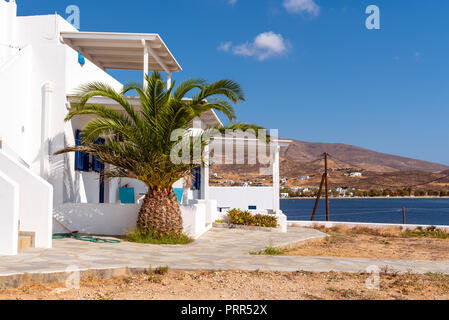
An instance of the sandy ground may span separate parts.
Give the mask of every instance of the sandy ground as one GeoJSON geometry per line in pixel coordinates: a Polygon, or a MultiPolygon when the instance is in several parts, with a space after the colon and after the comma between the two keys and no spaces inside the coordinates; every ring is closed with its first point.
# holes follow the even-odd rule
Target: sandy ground
{"type": "Polygon", "coordinates": [[[120,277],[105,280],[89,279],[82,281],[79,289],[68,289],[62,284],[28,284],[21,288],[0,291],[0,299],[82,299],[95,300],[130,299],[196,299],[200,300],[241,299],[245,300],[268,299],[378,299],[449,299],[449,276],[434,274],[419,275],[403,274],[380,274],[380,289],[370,289],[366,287],[367,274],[332,273],[281,272],[266,272],[254,271],[250,272],[230,271],[170,271],[163,275],[151,274],[120,277]]]}
{"type": "Polygon", "coordinates": [[[367,258],[404,259],[411,260],[449,260],[449,239],[426,238],[422,237],[418,238],[404,236],[400,229],[392,228],[384,230],[380,229],[356,228],[352,229],[343,227],[328,228],[316,228],[330,235],[329,237],[306,242],[284,253],[287,255],[310,256],[321,256],[367,258]]]}

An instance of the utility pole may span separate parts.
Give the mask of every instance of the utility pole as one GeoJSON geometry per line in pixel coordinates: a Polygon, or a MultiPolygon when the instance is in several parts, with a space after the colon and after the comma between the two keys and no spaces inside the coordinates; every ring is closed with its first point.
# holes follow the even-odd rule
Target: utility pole
{"type": "Polygon", "coordinates": [[[403,224],[406,224],[406,220],[405,207],[403,207],[402,210],[403,220],[403,224]]]}
{"type": "Polygon", "coordinates": [[[328,179],[328,164],[327,159],[328,161],[328,153],[326,152],[324,153],[325,165],[325,173],[324,171],[325,179],[325,183],[326,207],[326,221],[330,221],[329,212],[329,198],[328,179]]]}
{"type": "Polygon", "coordinates": [[[330,221],[329,208],[329,199],[328,178],[328,165],[327,161],[328,155],[327,153],[324,153],[325,167],[325,171],[323,174],[317,196],[312,214],[311,221],[314,221],[315,216],[318,205],[320,199],[323,186],[324,183],[325,185],[326,194],[325,192],[326,199],[326,221],[330,221]]]}
{"type": "Polygon", "coordinates": [[[315,216],[316,212],[319,202],[321,195],[321,193],[325,178],[325,174],[323,174],[322,177],[320,184],[320,186],[318,192],[316,201],[314,207],[311,219],[311,221],[314,221],[315,216]]]}

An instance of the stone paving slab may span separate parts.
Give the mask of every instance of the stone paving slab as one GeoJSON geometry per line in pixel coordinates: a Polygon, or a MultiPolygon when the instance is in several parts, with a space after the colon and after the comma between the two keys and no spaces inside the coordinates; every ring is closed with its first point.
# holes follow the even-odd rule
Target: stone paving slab
{"type": "Polygon", "coordinates": [[[429,272],[449,274],[449,261],[418,261],[383,259],[322,257],[280,256],[249,255],[249,252],[262,250],[268,246],[287,247],[309,239],[325,237],[326,235],[318,230],[295,227],[290,227],[287,233],[274,233],[233,229],[213,229],[192,244],[171,246],[167,245],[153,245],[124,242],[117,244],[104,244],[85,242],[72,239],[53,240],[53,249],[25,249],[16,256],[0,256],[0,288],[20,286],[25,280],[46,281],[63,281],[71,275],[70,271],[79,270],[81,277],[92,275],[105,278],[114,276],[141,272],[151,267],[167,266],[173,269],[194,270],[258,270],[327,272],[331,271],[352,272],[365,272],[368,267],[374,265],[381,269],[387,267],[391,270],[402,272],[424,273],[429,272]]]}

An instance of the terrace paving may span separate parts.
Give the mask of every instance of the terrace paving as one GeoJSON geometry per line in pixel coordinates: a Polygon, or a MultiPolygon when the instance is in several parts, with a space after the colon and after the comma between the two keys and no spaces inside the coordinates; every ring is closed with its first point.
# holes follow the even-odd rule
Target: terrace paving
{"type": "Polygon", "coordinates": [[[40,249],[36,248],[21,250],[17,256],[0,256],[0,288],[19,286],[23,281],[30,280],[52,282],[66,280],[75,269],[83,275],[89,274],[105,278],[113,276],[141,272],[150,267],[168,266],[172,269],[197,270],[257,270],[326,272],[330,271],[353,272],[365,272],[367,267],[375,265],[381,268],[388,266],[390,270],[402,272],[425,273],[429,272],[449,274],[449,261],[419,261],[382,259],[319,257],[281,256],[252,255],[248,252],[262,250],[268,246],[287,247],[309,239],[325,237],[325,234],[313,229],[290,227],[287,233],[268,232],[215,228],[208,232],[193,243],[186,245],[153,245],[124,242],[117,244],[84,242],[72,239],[53,240],[53,249],[40,249]]]}

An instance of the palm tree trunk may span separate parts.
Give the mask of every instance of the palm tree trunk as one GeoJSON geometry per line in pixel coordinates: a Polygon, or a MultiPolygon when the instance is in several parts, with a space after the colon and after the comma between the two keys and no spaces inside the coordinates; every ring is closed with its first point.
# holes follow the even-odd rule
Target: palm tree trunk
{"type": "Polygon", "coordinates": [[[160,236],[172,234],[181,234],[183,231],[183,224],[180,206],[177,198],[172,188],[166,189],[165,188],[160,190],[156,189],[149,189],[144,199],[138,215],[137,226],[140,231],[147,232],[145,231],[155,232],[160,236]]]}

